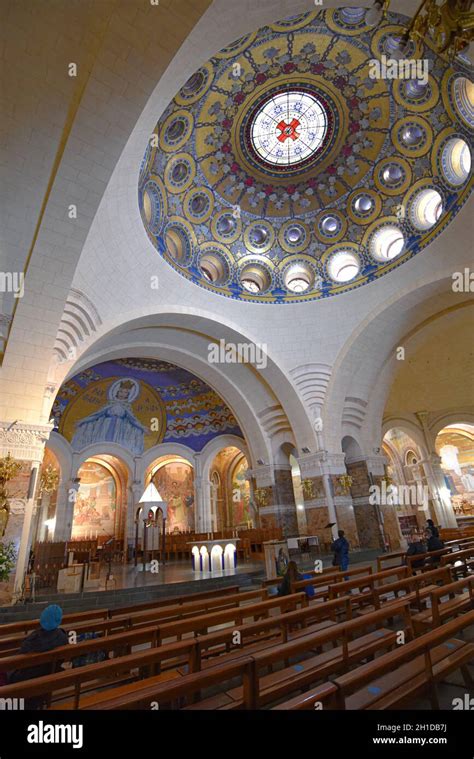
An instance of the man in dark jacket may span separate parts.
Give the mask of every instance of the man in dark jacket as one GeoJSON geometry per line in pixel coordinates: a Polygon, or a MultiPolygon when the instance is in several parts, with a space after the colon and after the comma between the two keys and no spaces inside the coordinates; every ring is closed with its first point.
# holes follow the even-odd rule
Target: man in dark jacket
{"type": "Polygon", "coordinates": [[[330,549],[334,552],[334,559],[333,566],[339,566],[341,571],[347,570],[349,562],[349,544],[346,538],[343,530],[338,530],[338,539],[333,542],[330,549]]]}
{"type": "MultiPolygon", "coordinates": [[[[66,632],[59,627],[62,619],[62,609],[57,605],[53,604],[45,608],[40,617],[40,627],[34,630],[25,638],[20,647],[20,653],[24,654],[33,653],[40,653],[52,650],[58,647],[68,644],[68,637],[66,632]]],[[[9,678],[9,683],[16,683],[52,673],[52,663],[46,663],[41,665],[26,668],[12,672],[9,678]]],[[[44,702],[44,698],[40,696],[25,700],[25,709],[40,709],[44,702]]]]}
{"type": "MultiPolygon", "coordinates": [[[[412,556],[418,554],[422,554],[426,553],[426,545],[416,534],[411,537],[409,541],[408,548],[405,556],[412,556]]],[[[424,558],[419,561],[414,561],[411,565],[412,569],[416,569],[421,568],[424,564],[424,558]]]]}
{"type": "Polygon", "coordinates": [[[434,525],[434,523],[432,519],[427,519],[427,527],[426,529],[430,530],[434,538],[439,538],[439,532],[438,528],[434,525]]]}

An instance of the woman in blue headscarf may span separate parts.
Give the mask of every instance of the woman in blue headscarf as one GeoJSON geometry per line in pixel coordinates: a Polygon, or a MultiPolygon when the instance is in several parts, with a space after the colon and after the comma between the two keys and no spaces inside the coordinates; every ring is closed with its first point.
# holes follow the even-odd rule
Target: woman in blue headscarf
{"type": "MultiPolygon", "coordinates": [[[[68,635],[60,626],[62,619],[62,610],[56,603],[48,606],[42,611],[39,622],[41,626],[34,630],[25,638],[20,647],[21,654],[46,652],[68,644],[68,635]]],[[[8,679],[9,683],[15,683],[49,674],[53,671],[51,662],[44,664],[18,670],[11,673],[8,679]]],[[[25,709],[40,709],[43,705],[45,700],[43,696],[38,696],[25,700],[25,709]]]]}

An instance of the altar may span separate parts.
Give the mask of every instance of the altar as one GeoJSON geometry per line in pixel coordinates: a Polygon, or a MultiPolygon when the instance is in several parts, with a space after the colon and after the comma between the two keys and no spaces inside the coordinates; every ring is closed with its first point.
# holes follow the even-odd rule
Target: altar
{"type": "Polygon", "coordinates": [[[237,538],[226,538],[228,539],[204,540],[196,541],[187,543],[191,546],[192,567],[195,572],[209,572],[235,569],[237,565],[237,542],[241,539],[237,538]]]}

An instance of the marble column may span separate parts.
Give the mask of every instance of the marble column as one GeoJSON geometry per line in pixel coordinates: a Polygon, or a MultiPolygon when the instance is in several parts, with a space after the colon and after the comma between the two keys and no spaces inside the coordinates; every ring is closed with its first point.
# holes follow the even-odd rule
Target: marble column
{"type": "Polygon", "coordinates": [[[330,464],[328,451],[323,450],[313,454],[302,454],[298,459],[301,475],[307,527],[309,535],[315,535],[319,538],[320,544],[328,546],[337,534],[338,520],[330,480],[329,470],[330,464]],[[334,527],[330,529],[325,526],[330,523],[334,523],[334,527]]]}
{"type": "Polygon", "coordinates": [[[3,541],[7,543],[13,541],[17,554],[17,558],[14,582],[14,599],[19,597],[28,565],[29,555],[31,545],[33,516],[36,502],[35,498],[39,477],[39,471],[44,453],[44,448],[53,426],[18,422],[0,422],[0,458],[8,454],[21,463],[22,467],[16,478],[7,484],[8,491],[15,494],[10,500],[10,514],[3,541]]]}
{"type": "MultiPolygon", "coordinates": [[[[383,527],[383,518],[379,505],[372,502],[370,490],[373,480],[369,471],[366,458],[355,460],[346,458],[346,467],[347,473],[352,479],[350,491],[359,540],[360,548],[367,548],[384,550],[385,546],[383,527]]],[[[339,479],[334,477],[334,488],[342,490],[339,479]]]]}
{"type": "Polygon", "coordinates": [[[436,452],[431,452],[427,458],[419,462],[423,467],[431,498],[430,499],[433,512],[432,517],[435,523],[447,528],[455,528],[458,526],[454,510],[452,505],[450,493],[445,481],[444,474],[441,465],[441,459],[436,452]]]}
{"type": "MultiPolygon", "coordinates": [[[[385,503],[380,497],[375,505],[381,536],[383,530],[383,544],[391,551],[395,551],[406,548],[407,546],[402,534],[398,517],[397,505],[391,502],[385,503]]],[[[388,462],[384,455],[375,454],[366,458],[367,469],[371,486],[375,486],[379,488],[380,493],[386,492],[383,487],[383,479],[385,476],[385,467],[388,462]]]]}
{"type": "Polygon", "coordinates": [[[56,519],[53,540],[58,541],[67,541],[71,538],[74,515],[74,511],[81,479],[77,478],[70,478],[64,481],[61,480],[58,487],[58,493],[56,513],[56,519]]]}
{"type": "Polygon", "coordinates": [[[284,538],[298,536],[298,525],[291,470],[291,466],[275,466],[263,465],[250,471],[255,480],[255,490],[254,495],[256,506],[258,510],[260,526],[265,529],[282,528],[284,538]]]}
{"type": "Polygon", "coordinates": [[[416,416],[422,428],[426,448],[428,455],[423,461],[419,462],[423,467],[431,498],[431,506],[433,511],[432,518],[443,527],[450,528],[457,528],[457,522],[453,507],[452,506],[450,493],[445,481],[443,471],[441,467],[441,459],[436,452],[435,447],[436,440],[428,425],[429,415],[427,411],[418,411],[416,416]]]}

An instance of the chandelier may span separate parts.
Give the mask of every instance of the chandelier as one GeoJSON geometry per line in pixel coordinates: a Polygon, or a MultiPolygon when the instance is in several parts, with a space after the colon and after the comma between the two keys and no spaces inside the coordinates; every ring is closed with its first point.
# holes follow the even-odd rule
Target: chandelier
{"type": "MultiPolygon", "coordinates": [[[[405,33],[400,42],[400,50],[406,49],[410,40],[426,42],[428,46],[433,47],[436,53],[452,58],[466,50],[474,38],[474,14],[471,10],[472,0],[422,0],[405,33]]],[[[390,4],[390,0],[375,0],[373,7],[368,10],[365,17],[367,25],[376,26],[384,18],[390,4]]]]}

